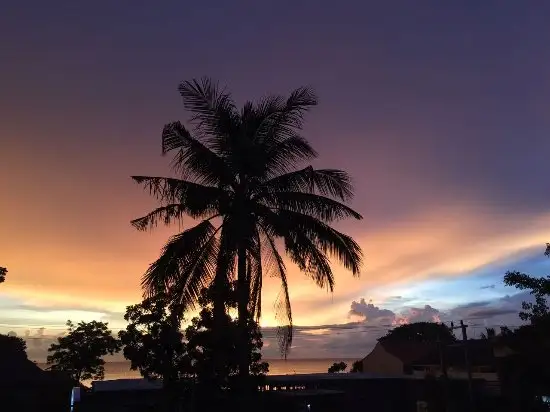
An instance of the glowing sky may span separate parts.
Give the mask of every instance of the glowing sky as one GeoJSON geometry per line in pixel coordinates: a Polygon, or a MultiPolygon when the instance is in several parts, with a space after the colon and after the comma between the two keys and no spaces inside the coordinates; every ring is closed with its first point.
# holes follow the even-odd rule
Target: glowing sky
{"type": "MultiPolygon", "coordinates": [[[[123,307],[140,299],[139,278],[174,228],[147,234],[136,232],[128,223],[156,204],[129,179],[130,174],[168,174],[168,159],[160,157],[160,131],[166,122],[186,118],[176,88],[180,80],[208,75],[228,85],[239,102],[269,93],[285,93],[301,84],[315,87],[322,105],[311,114],[304,133],[321,155],[317,165],[347,169],[355,179],[357,194],[353,206],[366,217],[362,222],[343,223],[340,227],[355,236],[365,251],[366,265],[359,280],[337,268],[336,292],[330,296],[294,270],[290,281],[295,323],[300,325],[293,356],[361,356],[393,318],[439,316],[444,320],[465,318],[475,328],[495,324],[518,324],[517,309],[525,296],[501,285],[505,270],[516,269],[540,275],[550,272],[550,260],[543,258],[544,242],[550,241],[550,75],[550,3],[506,1],[418,2],[312,1],[204,1],[190,5],[185,2],[101,1],[88,2],[28,0],[1,6],[0,13],[0,264],[10,269],[6,283],[0,286],[0,329],[39,337],[61,328],[66,320],[105,319],[115,328],[123,327],[123,307]]],[[[263,325],[274,325],[272,304],[279,287],[269,280],[265,286],[263,325]]],[[[34,345],[30,355],[40,358],[41,345],[34,345]]],[[[274,346],[267,328],[267,352],[274,346]]]]}

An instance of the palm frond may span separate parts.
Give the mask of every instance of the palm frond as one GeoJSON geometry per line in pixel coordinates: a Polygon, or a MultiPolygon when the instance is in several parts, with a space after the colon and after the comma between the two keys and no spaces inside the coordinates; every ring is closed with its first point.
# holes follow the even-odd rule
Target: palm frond
{"type": "Polygon", "coordinates": [[[274,209],[288,210],[312,216],[328,223],[338,220],[351,217],[359,220],[363,217],[351,208],[337,201],[327,197],[311,193],[277,191],[267,193],[263,193],[257,196],[256,200],[261,204],[274,209]]]}
{"type": "Polygon", "coordinates": [[[296,164],[314,159],[318,154],[312,147],[307,140],[297,134],[289,133],[289,137],[273,145],[263,148],[262,158],[263,164],[263,171],[262,178],[267,179],[286,173],[295,168],[296,164]]]}
{"type": "Polygon", "coordinates": [[[292,92],[285,102],[280,96],[271,96],[265,99],[256,107],[257,116],[261,121],[258,126],[256,132],[255,140],[274,142],[278,142],[287,138],[294,134],[296,130],[300,130],[303,125],[304,114],[318,104],[318,99],[313,90],[308,87],[300,87],[292,92]]]}
{"type": "Polygon", "coordinates": [[[162,134],[162,146],[163,154],[176,149],[177,151],[172,163],[173,168],[185,179],[191,179],[199,183],[215,186],[231,185],[233,182],[233,176],[230,169],[221,157],[200,141],[192,136],[186,128],[178,121],[165,125],[162,134]]]}
{"type": "Polygon", "coordinates": [[[256,149],[254,155],[262,166],[256,168],[254,175],[262,178],[275,176],[289,171],[298,162],[309,160],[317,156],[316,152],[307,141],[298,134],[303,125],[303,116],[309,109],[317,104],[317,98],[312,89],[305,87],[294,90],[286,100],[280,96],[268,96],[255,106],[245,110],[242,125],[245,135],[251,139],[256,149]]]}
{"type": "Polygon", "coordinates": [[[287,253],[300,270],[313,279],[313,280],[320,288],[326,288],[331,292],[333,292],[335,282],[333,273],[328,259],[325,253],[317,247],[311,239],[302,233],[296,232],[289,236],[285,236],[285,248],[287,253]]]}
{"type": "Polygon", "coordinates": [[[170,204],[155,209],[143,217],[132,220],[130,224],[138,230],[143,231],[150,230],[158,226],[159,222],[161,222],[167,226],[176,221],[180,221],[187,214],[185,208],[180,204],[170,204]]]}
{"type": "Polygon", "coordinates": [[[286,253],[302,272],[311,277],[319,287],[327,287],[332,293],[334,285],[334,276],[332,272],[328,258],[322,248],[323,244],[318,244],[318,239],[309,237],[307,233],[294,226],[294,222],[286,220],[279,214],[264,208],[258,210],[258,221],[260,225],[268,235],[280,237],[284,240],[286,253]]]}
{"type": "Polygon", "coordinates": [[[212,281],[216,273],[216,260],[219,253],[219,245],[215,232],[197,255],[193,265],[187,270],[187,275],[179,278],[170,290],[171,305],[178,308],[183,312],[186,309],[195,307],[204,288],[208,286],[212,281]]]}
{"type": "Polygon", "coordinates": [[[241,121],[239,114],[230,94],[224,90],[220,90],[219,85],[206,76],[198,80],[185,81],[180,84],[178,89],[183,99],[184,107],[192,114],[191,123],[194,124],[196,131],[215,152],[222,157],[230,153],[231,142],[237,137],[241,121]]]}
{"type": "Polygon", "coordinates": [[[223,210],[228,201],[228,194],[221,189],[214,187],[206,186],[183,180],[161,177],[132,176],[132,179],[141,185],[162,203],[169,203],[156,209],[144,217],[136,219],[130,223],[139,230],[145,230],[154,227],[162,220],[166,224],[180,219],[185,215],[195,218],[202,218],[209,217],[215,214],[220,210],[223,210]]]}
{"type": "Polygon", "coordinates": [[[261,193],[284,192],[297,192],[317,194],[330,197],[336,198],[345,202],[351,200],[354,194],[353,187],[350,176],[346,172],[335,169],[315,169],[311,166],[298,170],[277,176],[263,183],[257,188],[257,192],[261,193]]]}
{"type": "Polygon", "coordinates": [[[286,273],[286,268],[283,260],[277,249],[273,238],[264,229],[264,234],[266,241],[266,247],[264,249],[264,260],[266,263],[266,273],[281,280],[281,289],[278,293],[274,307],[276,320],[281,324],[277,328],[277,336],[280,350],[282,355],[286,358],[291,348],[293,336],[293,329],[292,310],[290,301],[288,281],[286,273]]]}
{"type": "Polygon", "coordinates": [[[327,287],[332,293],[334,285],[334,278],[328,258],[315,242],[307,236],[307,234],[298,230],[293,230],[289,222],[282,220],[278,214],[264,211],[262,215],[258,217],[259,223],[270,236],[276,236],[282,238],[284,241],[286,253],[302,272],[313,279],[318,286],[323,288],[327,287]]]}
{"type": "Polygon", "coordinates": [[[314,217],[299,213],[283,210],[277,211],[278,219],[282,222],[287,222],[287,229],[291,236],[295,238],[300,234],[307,236],[324,254],[328,254],[338,259],[345,268],[351,271],[354,276],[359,276],[361,271],[362,261],[362,252],[360,247],[352,237],[340,232],[314,217]]]}
{"type": "Polygon", "coordinates": [[[249,311],[258,323],[261,317],[261,295],[263,279],[263,270],[262,247],[260,235],[256,230],[256,233],[247,254],[247,258],[248,282],[250,286],[250,290],[249,294],[250,296],[249,311]]]}
{"type": "Polygon", "coordinates": [[[180,304],[184,307],[193,307],[199,296],[200,290],[211,281],[218,253],[216,234],[218,230],[208,221],[203,221],[192,228],[172,237],[164,247],[159,258],[152,263],[142,278],[142,287],[147,298],[162,293],[175,297],[173,288],[177,287],[180,304]]]}

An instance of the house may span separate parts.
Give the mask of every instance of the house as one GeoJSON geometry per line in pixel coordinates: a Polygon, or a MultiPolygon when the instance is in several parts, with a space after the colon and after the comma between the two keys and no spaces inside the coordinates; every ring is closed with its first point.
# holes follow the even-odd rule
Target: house
{"type": "Polygon", "coordinates": [[[41,370],[34,362],[29,360],[24,352],[7,351],[0,353],[0,397],[5,405],[11,405],[19,411],[23,412],[41,410],[68,410],[73,381],[63,374],[41,370]]]}
{"type": "Polygon", "coordinates": [[[371,352],[367,356],[361,360],[363,373],[374,373],[398,376],[409,375],[413,372],[411,368],[413,362],[424,357],[433,351],[437,349],[436,345],[423,342],[413,342],[409,341],[401,342],[391,342],[386,341],[382,342],[378,342],[371,352]]]}
{"type": "MultiPolygon", "coordinates": [[[[465,353],[463,343],[457,343],[439,348],[436,343],[407,341],[399,342],[378,342],[371,352],[361,361],[364,372],[397,375],[411,375],[422,377],[429,375],[438,377],[443,375],[443,365],[445,366],[448,378],[467,379],[467,373],[465,353]]],[[[498,381],[493,350],[491,342],[486,340],[467,340],[469,361],[471,366],[472,377],[492,381],[498,381]]]]}

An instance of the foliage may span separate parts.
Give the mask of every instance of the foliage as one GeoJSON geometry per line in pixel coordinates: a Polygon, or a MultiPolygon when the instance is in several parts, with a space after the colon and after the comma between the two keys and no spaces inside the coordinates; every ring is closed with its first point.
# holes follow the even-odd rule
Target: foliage
{"type": "MultiPolygon", "coordinates": [[[[186,109],[191,113],[192,131],[179,122],[167,123],[162,132],[162,153],[172,152],[175,178],[134,176],[134,180],[158,199],[160,207],[131,223],[139,230],[152,229],[160,223],[168,225],[189,216],[198,221],[196,225],[170,238],[160,255],[143,276],[142,285],[148,297],[165,292],[183,309],[195,306],[204,287],[215,284],[220,291],[229,281],[238,280],[238,314],[241,321],[240,340],[244,339],[251,315],[257,322],[261,315],[261,288],[264,275],[280,279],[281,289],[276,305],[281,351],[286,354],[292,341],[292,317],[287,278],[287,270],[277,244],[281,243],[290,259],[319,286],[332,291],[335,283],[329,257],[339,261],[357,277],[360,273],[362,254],[359,245],[349,236],[332,228],[331,223],[346,218],[361,219],[361,215],[347,206],[354,195],[351,179],[345,172],[333,169],[315,169],[301,164],[315,158],[318,154],[300,134],[306,113],[317,104],[317,98],[310,88],[298,88],[287,97],[269,96],[257,103],[248,102],[239,110],[228,93],[206,78],[184,82],[178,87],[186,109]]],[[[241,370],[248,371],[246,345],[244,341],[238,348],[241,354],[241,370]]],[[[225,304],[217,297],[214,312],[220,320],[225,304]]]]}
{"type": "MultiPolygon", "coordinates": [[[[546,319],[549,315],[550,308],[546,299],[550,296],[550,276],[542,277],[535,277],[516,271],[508,271],[504,278],[504,283],[508,286],[513,286],[521,290],[530,290],[530,294],[534,296],[536,302],[522,302],[522,309],[524,310],[519,313],[519,317],[523,320],[529,320],[532,324],[546,319]]],[[[546,255],[550,257],[550,244],[547,244],[546,255]]]]}
{"type": "Polygon", "coordinates": [[[485,329],[486,331],[482,333],[481,332],[480,338],[486,340],[494,339],[496,336],[496,332],[495,328],[489,327],[485,329]]]}
{"type": "Polygon", "coordinates": [[[352,366],[350,370],[350,373],[359,373],[363,372],[363,364],[361,360],[359,360],[354,362],[353,362],[352,366]]]}
{"type": "Polygon", "coordinates": [[[498,342],[513,350],[512,354],[499,360],[499,377],[502,383],[504,392],[513,397],[521,404],[521,410],[535,410],[532,405],[536,396],[542,393],[547,393],[550,380],[550,343],[548,331],[550,330],[550,318],[540,318],[536,323],[524,325],[512,331],[508,329],[501,331],[501,337],[498,342]]]}
{"type": "Polygon", "coordinates": [[[384,336],[378,339],[379,342],[400,342],[404,341],[425,342],[437,342],[439,341],[444,344],[456,342],[456,338],[452,332],[452,330],[444,324],[431,322],[417,322],[415,323],[405,324],[388,331],[384,336]]]}
{"type": "MultiPolygon", "coordinates": [[[[513,350],[512,354],[500,360],[499,371],[499,378],[502,383],[503,391],[511,396],[511,402],[518,405],[518,409],[525,410],[547,410],[547,406],[542,406],[538,397],[541,393],[547,393],[550,380],[550,341],[549,337],[550,325],[550,314],[547,299],[550,295],[550,276],[542,277],[535,277],[516,271],[508,271],[504,278],[505,284],[523,290],[529,290],[535,299],[534,303],[528,302],[522,302],[522,311],[518,314],[522,320],[530,321],[530,324],[524,325],[512,331],[507,328],[501,328],[499,343],[513,350]]],[[[546,243],[545,255],[550,257],[550,243],[546,243]]]]}
{"type": "Polygon", "coordinates": [[[104,375],[104,361],[102,357],[108,354],[113,354],[120,350],[120,343],[112,334],[108,327],[107,323],[95,321],[89,322],[81,322],[75,325],[69,320],[67,323],[67,335],[58,338],[56,343],[52,344],[48,350],[51,354],[47,358],[47,363],[50,365],[49,370],[62,371],[67,373],[73,380],[78,382],[89,379],[103,379],[104,375]]]}
{"type": "Polygon", "coordinates": [[[0,267],[0,283],[2,283],[4,282],[8,271],[7,268],[3,267],[0,267]]]}
{"type": "Polygon", "coordinates": [[[27,348],[25,340],[17,336],[0,334],[0,357],[5,356],[17,356],[24,355],[26,358],[26,350],[27,348]]]}
{"type": "Polygon", "coordinates": [[[504,337],[505,337],[509,336],[513,334],[513,332],[509,327],[505,326],[501,326],[499,336],[504,337]]]}
{"type": "Polygon", "coordinates": [[[337,373],[346,371],[347,365],[346,363],[342,361],[343,362],[336,362],[328,368],[328,373],[337,373]]]}
{"type": "Polygon", "coordinates": [[[124,319],[129,322],[125,330],[119,332],[119,338],[122,345],[124,357],[131,361],[131,370],[139,370],[142,376],[149,379],[162,378],[165,383],[177,381],[184,377],[188,371],[188,359],[186,355],[186,347],[183,334],[180,328],[182,320],[176,311],[170,311],[163,297],[159,296],[145,300],[137,305],[128,306],[125,314],[124,319]]]}
{"type": "Polygon", "coordinates": [[[510,271],[505,274],[504,281],[507,286],[514,286],[521,290],[530,289],[530,294],[535,296],[535,303],[527,302],[522,302],[522,308],[524,310],[519,313],[519,317],[523,320],[528,320],[532,322],[535,322],[547,316],[549,311],[549,307],[546,300],[550,293],[550,276],[542,278],[533,277],[517,271],[510,271]]]}
{"type": "MultiPolygon", "coordinates": [[[[240,332],[237,321],[231,318],[228,314],[224,316],[220,333],[214,333],[213,300],[215,294],[212,289],[203,289],[198,303],[203,307],[198,317],[193,318],[191,323],[186,329],[185,334],[191,369],[198,382],[208,386],[214,385],[219,388],[235,387],[236,383],[235,379],[239,371],[239,355],[236,349],[239,342],[238,337],[240,332]],[[219,369],[215,362],[215,355],[216,351],[224,361],[223,368],[219,369]]],[[[268,364],[261,361],[261,349],[263,345],[261,333],[258,324],[250,317],[247,326],[248,337],[247,344],[249,359],[249,371],[253,378],[251,382],[258,383],[268,371],[268,364]]],[[[235,308],[236,304],[235,293],[229,291],[231,295],[226,298],[230,308],[235,308]]]]}

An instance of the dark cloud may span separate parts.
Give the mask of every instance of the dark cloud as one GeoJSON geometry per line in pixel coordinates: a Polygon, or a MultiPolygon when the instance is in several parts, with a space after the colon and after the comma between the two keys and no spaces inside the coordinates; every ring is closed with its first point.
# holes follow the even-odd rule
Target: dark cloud
{"type": "Polygon", "coordinates": [[[483,307],[487,306],[491,304],[491,301],[487,300],[488,301],[477,301],[471,302],[457,306],[450,311],[466,311],[475,308],[483,307]]]}
{"type": "Polygon", "coordinates": [[[493,289],[497,286],[494,284],[490,284],[492,285],[488,285],[480,287],[480,289],[484,290],[487,289],[493,289]]]}
{"type": "Polygon", "coordinates": [[[460,305],[447,312],[447,317],[454,319],[462,319],[483,320],[486,322],[491,322],[497,320],[504,323],[510,323],[516,325],[519,321],[518,314],[521,309],[521,305],[523,301],[532,301],[533,297],[527,292],[522,292],[512,295],[507,295],[503,297],[492,300],[473,302],[466,304],[460,305]]]}
{"type": "Polygon", "coordinates": [[[503,308],[486,308],[484,309],[477,310],[469,313],[469,318],[474,320],[477,319],[488,319],[493,318],[498,316],[502,316],[512,314],[518,315],[518,309],[514,309],[510,308],[509,309],[503,308]]]}

